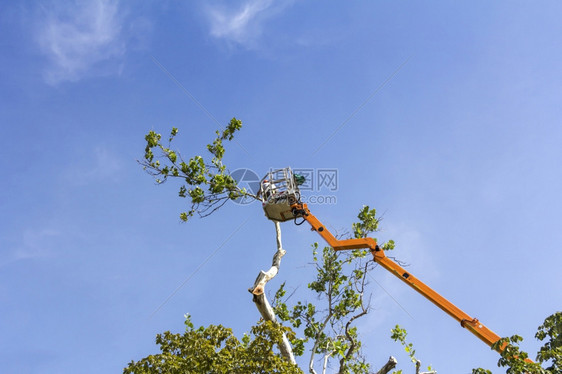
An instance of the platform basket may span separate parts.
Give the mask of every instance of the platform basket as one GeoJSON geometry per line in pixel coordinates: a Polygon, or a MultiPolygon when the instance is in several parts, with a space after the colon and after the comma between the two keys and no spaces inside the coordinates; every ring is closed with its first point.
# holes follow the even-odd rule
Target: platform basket
{"type": "Polygon", "coordinates": [[[291,208],[292,204],[300,203],[300,193],[291,168],[287,167],[282,169],[270,170],[260,182],[260,191],[259,195],[261,200],[266,217],[271,220],[281,222],[290,220],[294,218],[291,208]]]}

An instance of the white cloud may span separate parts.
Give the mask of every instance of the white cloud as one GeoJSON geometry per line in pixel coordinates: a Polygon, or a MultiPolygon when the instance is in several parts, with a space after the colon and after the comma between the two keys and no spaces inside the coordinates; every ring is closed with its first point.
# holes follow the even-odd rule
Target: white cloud
{"type": "Polygon", "coordinates": [[[261,35],[263,30],[263,24],[266,20],[279,13],[290,3],[290,1],[254,0],[250,0],[245,2],[241,8],[234,10],[219,6],[211,7],[209,6],[206,11],[210,24],[211,28],[210,32],[212,36],[242,45],[248,48],[255,48],[258,39],[261,35]]]}
{"type": "Polygon", "coordinates": [[[93,73],[94,68],[98,74],[104,74],[116,72],[119,68],[119,60],[125,52],[125,44],[122,34],[122,18],[119,11],[119,3],[115,0],[94,0],[86,1],[71,2],[44,8],[43,19],[38,30],[38,39],[43,51],[53,63],[46,72],[46,78],[48,82],[54,84],[64,81],[75,81],[93,73]],[[112,62],[111,67],[99,65],[108,62],[112,62]]]}

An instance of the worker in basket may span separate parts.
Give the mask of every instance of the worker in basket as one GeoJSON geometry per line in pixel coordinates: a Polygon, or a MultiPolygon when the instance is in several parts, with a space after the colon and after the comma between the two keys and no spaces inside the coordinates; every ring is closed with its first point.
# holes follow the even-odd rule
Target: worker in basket
{"type": "Polygon", "coordinates": [[[276,192],[276,188],[277,189],[274,183],[269,181],[269,180],[266,179],[262,182],[264,194],[264,198],[265,200],[269,200],[276,192]]]}
{"type": "Polygon", "coordinates": [[[306,179],[305,176],[304,176],[300,174],[294,174],[294,180],[297,186],[299,186],[305,183],[306,179]]]}

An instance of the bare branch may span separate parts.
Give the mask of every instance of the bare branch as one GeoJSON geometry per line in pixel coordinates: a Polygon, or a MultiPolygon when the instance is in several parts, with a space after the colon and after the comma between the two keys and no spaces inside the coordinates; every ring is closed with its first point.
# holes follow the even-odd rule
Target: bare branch
{"type": "Polygon", "coordinates": [[[386,374],[395,368],[397,364],[397,360],[394,357],[390,356],[389,360],[387,362],[380,370],[375,373],[377,374],[386,374]]]}
{"type": "MultiPolygon", "coordinates": [[[[262,317],[266,320],[277,323],[277,319],[273,310],[265,294],[265,285],[273,278],[277,275],[281,262],[282,257],[285,255],[286,251],[282,248],[280,223],[275,222],[277,243],[277,250],[274,255],[271,268],[266,272],[262,270],[256,279],[253,286],[247,290],[253,294],[253,300],[262,317]]],[[[279,347],[282,356],[290,362],[294,364],[296,363],[289,340],[284,333],[283,335],[283,339],[279,347]]]]}
{"type": "Polygon", "coordinates": [[[277,242],[277,250],[273,257],[272,264],[271,268],[267,271],[262,270],[255,280],[254,284],[249,290],[252,294],[256,295],[260,295],[264,293],[265,286],[270,280],[276,276],[279,270],[280,265],[282,257],[286,254],[286,250],[282,249],[280,224],[277,222],[275,222],[277,242]]]}
{"type": "Polygon", "coordinates": [[[314,358],[316,350],[317,350],[320,343],[320,339],[319,338],[321,334],[326,327],[332,316],[332,312],[330,311],[321,325],[319,330],[317,331],[316,332],[314,345],[311,351],[311,354],[309,364],[309,370],[311,374],[316,374],[315,370],[314,369],[314,358]]]}
{"type": "Polygon", "coordinates": [[[323,367],[322,374],[324,374],[326,373],[328,361],[330,357],[334,352],[333,351],[326,354],[325,355],[323,361],[323,367]]]}
{"type": "Polygon", "coordinates": [[[345,372],[346,362],[350,359],[354,352],[357,348],[357,342],[350,333],[349,330],[353,321],[367,314],[369,310],[369,304],[365,308],[364,301],[364,293],[366,282],[366,278],[369,265],[369,262],[365,263],[363,275],[360,281],[360,287],[358,288],[361,308],[361,312],[351,317],[348,321],[345,326],[345,333],[346,337],[350,344],[345,356],[340,359],[340,367],[339,372],[341,373],[345,372]]]}

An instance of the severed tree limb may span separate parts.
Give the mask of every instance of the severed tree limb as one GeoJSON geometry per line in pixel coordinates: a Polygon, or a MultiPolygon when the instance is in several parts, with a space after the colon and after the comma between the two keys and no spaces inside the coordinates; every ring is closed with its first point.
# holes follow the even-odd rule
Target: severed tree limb
{"type": "MultiPolygon", "coordinates": [[[[264,293],[259,295],[254,295],[253,300],[260,313],[264,319],[273,322],[277,322],[274,312],[264,293]]],[[[290,343],[285,334],[283,333],[282,342],[279,346],[280,354],[291,363],[296,364],[295,358],[290,343]]]]}
{"type": "Polygon", "coordinates": [[[433,370],[432,371],[424,372],[420,372],[421,362],[420,360],[416,360],[415,366],[416,368],[416,374],[436,374],[437,372],[433,370]]]}
{"type": "Polygon", "coordinates": [[[397,364],[397,360],[393,357],[391,355],[387,362],[378,372],[377,370],[376,374],[386,374],[390,371],[395,368],[397,364]]]}
{"type": "MultiPolygon", "coordinates": [[[[286,251],[282,249],[281,236],[281,230],[279,222],[275,222],[277,245],[277,250],[274,255],[271,268],[266,272],[262,270],[257,277],[252,287],[247,290],[253,294],[253,301],[264,320],[275,322],[277,322],[273,309],[268,301],[264,291],[266,283],[277,275],[280,265],[282,257],[285,255],[286,251]]],[[[285,334],[283,334],[282,343],[278,346],[282,356],[290,362],[296,364],[292,348],[285,334]]]]}

